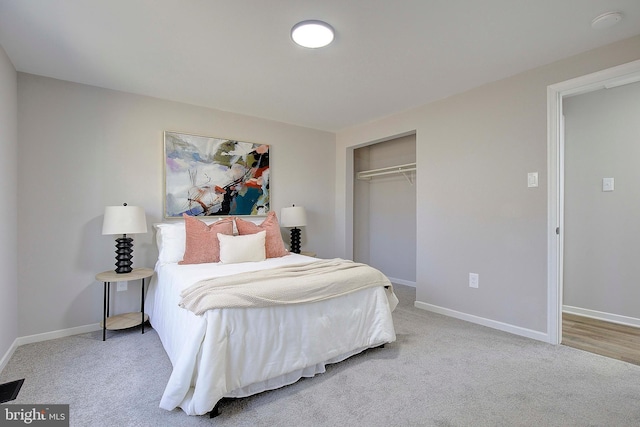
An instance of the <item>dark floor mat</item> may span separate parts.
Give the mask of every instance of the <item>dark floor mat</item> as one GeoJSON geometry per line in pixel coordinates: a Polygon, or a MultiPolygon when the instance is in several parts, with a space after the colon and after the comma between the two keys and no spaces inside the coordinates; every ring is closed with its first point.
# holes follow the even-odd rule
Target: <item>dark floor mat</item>
{"type": "Polygon", "coordinates": [[[19,392],[24,381],[24,378],[19,380],[2,384],[0,384],[0,403],[4,403],[16,399],[19,392]]]}

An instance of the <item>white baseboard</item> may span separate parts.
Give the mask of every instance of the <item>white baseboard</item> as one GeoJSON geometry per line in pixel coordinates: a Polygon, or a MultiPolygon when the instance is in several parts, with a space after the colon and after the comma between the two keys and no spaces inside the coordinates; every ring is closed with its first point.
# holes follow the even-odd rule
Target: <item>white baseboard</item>
{"type": "Polygon", "coordinates": [[[547,333],[532,330],[477,316],[445,308],[422,302],[417,301],[413,304],[418,308],[455,318],[510,333],[544,342],[550,343],[550,339],[547,333]]]}
{"type": "Polygon", "coordinates": [[[6,366],[13,355],[18,346],[17,342],[17,338],[12,344],[4,355],[0,360],[0,372],[2,372],[6,366]]]}
{"type": "Polygon", "coordinates": [[[410,281],[396,278],[388,277],[388,278],[393,284],[397,284],[404,285],[416,288],[416,282],[414,281],[410,281]]]}
{"type": "Polygon", "coordinates": [[[17,348],[22,345],[45,341],[75,335],[91,332],[98,331],[102,329],[99,323],[87,325],[61,330],[21,337],[16,338],[8,350],[0,361],[0,373],[5,368],[17,348]]]}
{"type": "Polygon", "coordinates": [[[92,324],[76,327],[43,333],[16,338],[17,346],[60,338],[101,330],[100,323],[92,324]]]}
{"type": "Polygon", "coordinates": [[[563,305],[562,312],[591,318],[629,326],[640,327],[640,319],[631,317],[587,309],[565,305],[563,305]]]}

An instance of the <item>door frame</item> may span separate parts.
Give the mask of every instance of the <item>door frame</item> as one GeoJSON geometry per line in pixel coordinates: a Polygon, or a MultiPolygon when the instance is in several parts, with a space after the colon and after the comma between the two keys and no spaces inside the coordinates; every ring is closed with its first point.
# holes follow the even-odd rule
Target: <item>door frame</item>
{"type": "Polygon", "coordinates": [[[562,105],[563,98],[630,83],[640,81],[640,59],[628,63],[548,86],[547,91],[547,173],[548,219],[547,226],[548,240],[547,279],[548,283],[547,294],[547,332],[548,342],[552,344],[560,344],[562,340],[563,270],[564,224],[564,125],[562,105]]]}

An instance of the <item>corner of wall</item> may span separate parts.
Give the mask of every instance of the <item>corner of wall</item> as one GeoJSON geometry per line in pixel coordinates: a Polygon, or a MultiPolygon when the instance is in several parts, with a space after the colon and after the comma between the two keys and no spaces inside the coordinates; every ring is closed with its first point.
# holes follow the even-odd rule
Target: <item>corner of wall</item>
{"type": "Polygon", "coordinates": [[[17,251],[17,238],[18,219],[17,212],[18,170],[17,99],[17,71],[0,45],[0,180],[2,184],[0,188],[0,198],[3,202],[0,206],[0,215],[3,219],[0,225],[0,233],[3,237],[0,241],[0,269],[3,273],[3,279],[0,283],[0,343],[0,354],[5,353],[10,356],[13,351],[18,332],[18,314],[17,251]]]}

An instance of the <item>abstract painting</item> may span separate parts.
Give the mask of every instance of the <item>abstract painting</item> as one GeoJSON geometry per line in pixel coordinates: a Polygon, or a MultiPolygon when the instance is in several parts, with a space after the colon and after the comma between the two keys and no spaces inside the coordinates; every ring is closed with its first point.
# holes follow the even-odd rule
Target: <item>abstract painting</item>
{"type": "Polygon", "coordinates": [[[226,139],[193,135],[168,131],[164,133],[165,173],[165,218],[181,217],[184,212],[190,216],[265,215],[269,212],[270,190],[269,145],[226,139]]]}

